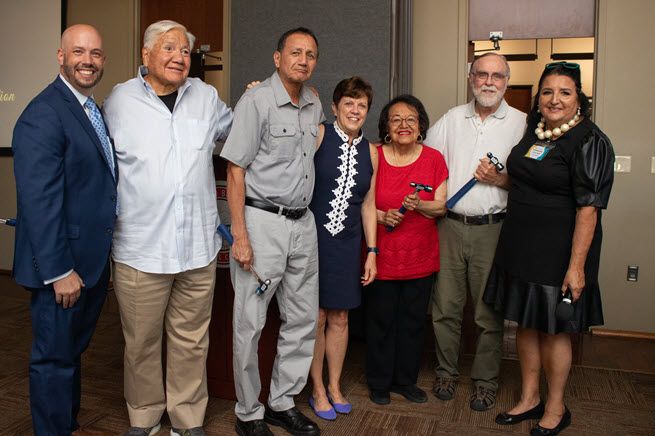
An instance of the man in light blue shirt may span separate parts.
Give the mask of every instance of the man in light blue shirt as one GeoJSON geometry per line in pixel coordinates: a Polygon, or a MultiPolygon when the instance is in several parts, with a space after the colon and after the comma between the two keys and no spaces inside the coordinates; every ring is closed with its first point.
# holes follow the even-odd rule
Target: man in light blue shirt
{"type": "Polygon", "coordinates": [[[208,399],[205,366],[209,341],[208,334],[214,286],[216,257],[222,242],[215,229],[220,222],[217,210],[212,154],[216,141],[227,138],[232,122],[233,113],[220,99],[215,89],[196,78],[188,78],[190,54],[195,38],[179,23],[165,20],[150,25],[145,32],[142,53],[144,66],[135,78],[116,86],[106,101],[103,109],[116,150],[118,166],[123,175],[118,187],[120,209],[113,241],[113,279],[120,310],[125,342],[124,372],[125,396],[131,424],[130,435],[147,435],[156,433],[162,413],[167,409],[173,427],[171,434],[203,435],[202,426],[208,399]],[[161,357],[162,325],[167,335],[166,384],[164,388],[161,357]]]}

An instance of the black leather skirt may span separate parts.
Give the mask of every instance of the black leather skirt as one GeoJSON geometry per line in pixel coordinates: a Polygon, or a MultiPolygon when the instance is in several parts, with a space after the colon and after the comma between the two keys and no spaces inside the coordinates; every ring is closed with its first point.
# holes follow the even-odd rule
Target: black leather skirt
{"type": "Polygon", "coordinates": [[[604,324],[601,299],[598,283],[587,284],[579,300],[573,304],[574,310],[573,320],[567,321],[559,321],[554,314],[558,303],[562,297],[560,287],[523,281],[513,276],[495,263],[490,273],[484,295],[483,300],[497,311],[501,313],[505,319],[517,322],[521,327],[535,329],[550,334],[555,334],[564,332],[573,333],[587,331],[591,326],[604,324]]]}

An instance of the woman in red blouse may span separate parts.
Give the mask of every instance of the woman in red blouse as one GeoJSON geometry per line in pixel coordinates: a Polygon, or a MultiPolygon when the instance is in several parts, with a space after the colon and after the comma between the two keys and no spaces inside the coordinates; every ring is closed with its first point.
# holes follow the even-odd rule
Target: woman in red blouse
{"type": "Polygon", "coordinates": [[[378,268],[377,279],[366,294],[367,352],[367,380],[371,400],[378,404],[389,404],[391,391],[400,394],[412,402],[427,402],[427,394],[416,386],[421,357],[426,313],[435,274],[439,269],[439,253],[438,232],[435,218],[445,214],[447,168],[443,156],[437,151],[421,144],[429,125],[429,119],[422,103],[413,95],[401,95],[390,101],[382,110],[378,126],[383,143],[378,149],[379,166],[376,181],[378,268]],[[415,191],[411,183],[431,186],[432,190],[415,191]],[[400,212],[401,205],[406,213],[400,212]]]}

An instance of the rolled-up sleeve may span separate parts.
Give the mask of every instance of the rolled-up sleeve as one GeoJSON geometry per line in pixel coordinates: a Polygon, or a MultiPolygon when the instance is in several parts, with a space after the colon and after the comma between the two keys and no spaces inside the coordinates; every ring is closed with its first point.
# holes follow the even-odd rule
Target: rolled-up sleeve
{"type": "Polygon", "coordinates": [[[230,132],[234,116],[232,109],[227,106],[218,96],[216,92],[216,120],[217,140],[225,141],[228,136],[230,132]]]}
{"type": "Polygon", "coordinates": [[[605,209],[607,207],[613,182],[614,170],[614,152],[610,139],[598,130],[592,130],[577,150],[574,160],[572,183],[577,207],[592,206],[605,209]]]}
{"type": "Polygon", "coordinates": [[[263,121],[255,101],[250,93],[246,93],[236,105],[230,133],[220,155],[222,158],[231,162],[242,168],[247,168],[255,158],[259,150],[261,139],[261,132],[263,121]]]}

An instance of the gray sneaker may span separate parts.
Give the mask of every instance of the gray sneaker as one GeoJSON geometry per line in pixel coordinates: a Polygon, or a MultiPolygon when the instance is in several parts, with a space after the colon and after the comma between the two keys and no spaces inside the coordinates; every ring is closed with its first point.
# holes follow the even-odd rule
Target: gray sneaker
{"type": "Polygon", "coordinates": [[[433,386],[432,391],[436,397],[444,401],[448,401],[454,398],[457,380],[453,378],[437,376],[435,379],[433,386]]]}
{"type": "Polygon", "coordinates": [[[123,436],[154,436],[160,431],[161,427],[160,423],[158,423],[154,426],[150,427],[131,427],[125,432],[123,436]]]}
{"type": "Polygon", "coordinates": [[[196,427],[188,429],[180,429],[172,427],[170,431],[170,435],[173,436],[205,436],[205,433],[202,427],[196,427]]]}
{"type": "Polygon", "coordinates": [[[491,389],[485,388],[481,386],[476,386],[475,390],[470,399],[470,406],[473,410],[482,412],[490,409],[495,406],[496,396],[496,391],[491,389]]]}

